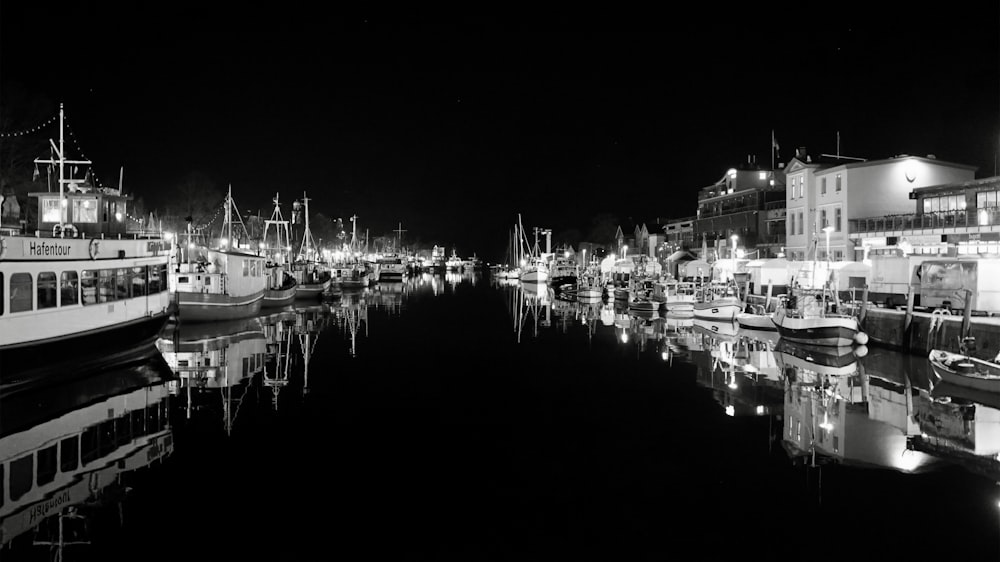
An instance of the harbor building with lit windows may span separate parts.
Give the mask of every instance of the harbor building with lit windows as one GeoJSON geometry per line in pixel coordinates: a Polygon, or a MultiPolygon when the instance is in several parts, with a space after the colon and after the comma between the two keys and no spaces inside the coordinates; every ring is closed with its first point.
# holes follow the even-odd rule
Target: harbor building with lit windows
{"type": "Polygon", "coordinates": [[[906,213],[867,217],[851,220],[852,236],[856,237],[858,258],[881,254],[923,254],[935,256],[1000,256],[1000,176],[914,188],[909,198],[906,213]]]}
{"type": "MultiPolygon", "coordinates": [[[[901,155],[879,160],[868,160],[837,155],[821,154],[816,157],[809,155],[804,147],[800,147],[785,167],[786,189],[786,257],[791,260],[828,259],[836,261],[864,259],[864,245],[874,245],[880,236],[889,241],[891,235],[875,229],[866,221],[868,217],[888,217],[913,213],[914,203],[910,194],[927,187],[973,181],[977,167],[939,160],[931,154],[926,157],[901,155]],[[865,243],[862,238],[874,239],[865,243]]],[[[953,203],[945,201],[946,208],[953,203]]]]}
{"type": "Polygon", "coordinates": [[[702,247],[709,249],[709,256],[702,256],[703,259],[730,257],[724,252],[735,234],[739,248],[754,258],[776,257],[784,243],[785,234],[782,211],[785,205],[785,189],[784,174],[782,170],[761,169],[754,162],[747,162],[736,168],[729,169],[721,179],[699,191],[697,213],[693,221],[692,235],[695,249],[702,247]]]}

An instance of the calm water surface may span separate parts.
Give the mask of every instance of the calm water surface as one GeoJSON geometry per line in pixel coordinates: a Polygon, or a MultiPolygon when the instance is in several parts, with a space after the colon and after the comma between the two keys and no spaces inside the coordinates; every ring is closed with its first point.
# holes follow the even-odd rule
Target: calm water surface
{"type": "Polygon", "coordinates": [[[0,394],[0,447],[4,492],[0,513],[1,560],[102,560],[271,558],[285,560],[378,559],[697,559],[778,558],[839,560],[959,557],[1000,558],[1000,397],[964,393],[936,385],[924,358],[871,348],[840,354],[789,346],[771,336],[677,318],[632,316],[610,303],[567,303],[542,290],[497,283],[484,276],[422,276],[345,295],[327,304],[288,309],[248,321],[167,328],[159,339],[92,373],[58,373],[59,381],[0,394]]]}

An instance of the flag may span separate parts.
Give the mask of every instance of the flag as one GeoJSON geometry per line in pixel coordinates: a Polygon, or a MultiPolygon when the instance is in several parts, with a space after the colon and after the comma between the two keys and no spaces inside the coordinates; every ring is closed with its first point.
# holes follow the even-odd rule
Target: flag
{"type": "Polygon", "coordinates": [[[34,168],[32,179],[32,181],[37,181],[40,175],[39,170],[37,164],[36,164],[34,168]]]}
{"type": "Polygon", "coordinates": [[[777,141],[776,140],[773,130],[772,131],[772,148],[779,156],[780,158],[780,147],[777,141]]]}

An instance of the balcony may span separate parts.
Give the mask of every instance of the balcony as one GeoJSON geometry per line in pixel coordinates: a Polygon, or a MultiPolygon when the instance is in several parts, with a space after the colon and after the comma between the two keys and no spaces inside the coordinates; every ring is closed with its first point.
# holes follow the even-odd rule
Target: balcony
{"type": "Polygon", "coordinates": [[[957,230],[976,232],[981,231],[995,231],[1000,230],[1000,208],[990,208],[975,210],[964,210],[936,213],[893,215],[848,220],[851,234],[915,231],[932,231],[929,233],[943,233],[947,230],[953,232],[957,230]]]}

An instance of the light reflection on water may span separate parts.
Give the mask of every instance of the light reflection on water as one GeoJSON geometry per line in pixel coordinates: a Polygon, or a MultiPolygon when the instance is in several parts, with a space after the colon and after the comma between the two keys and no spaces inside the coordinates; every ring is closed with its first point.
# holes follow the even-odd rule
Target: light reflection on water
{"type": "Polygon", "coordinates": [[[472,288],[489,288],[507,308],[510,339],[519,347],[554,345],[553,337],[583,342],[590,353],[608,353],[608,345],[629,357],[662,366],[663,378],[691,371],[696,384],[710,394],[718,416],[735,421],[765,420],[771,440],[782,448],[789,466],[808,471],[833,466],[918,474],[954,466],[994,481],[1000,480],[1000,398],[937,384],[925,358],[877,348],[831,349],[788,344],[769,331],[742,331],[731,325],[660,313],[633,314],[620,304],[598,300],[579,302],[558,297],[549,287],[452,273],[415,275],[401,281],[343,293],[325,302],[267,312],[257,318],[232,322],[184,325],[164,332],[158,341],[135,351],[133,361],[86,379],[88,385],[64,386],[58,399],[49,393],[52,404],[26,393],[2,396],[0,454],[8,480],[4,505],[0,505],[0,538],[5,546],[4,559],[18,559],[51,545],[59,526],[80,543],[65,550],[84,549],[99,520],[105,536],[124,533],[128,519],[123,514],[108,532],[108,511],[122,511],[132,490],[171,484],[155,480],[155,470],[182,450],[192,459],[192,444],[175,445],[175,435],[212,444],[258,439],[260,428],[308,407],[315,380],[329,378],[332,361],[340,370],[378,362],[387,348],[374,346],[388,324],[398,321],[414,302],[436,302],[472,288]],[[76,439],[79,461],[72,465],[70,454],[51,447],[76,439]]]}
{"type": "Polygon", "coordinates": [[[1000,482],[1000,397],[956,388],[937,382],[925,357],[865,346],[831,348],[783,342],[775,331],[741,329],[736,323],[710,321],[668,313],[630,312],[621,301],[578,302],[557,298],[549,288],[541,298],[537,287],[525,287],[516,282],[500,281],[496,285],[508,293],[510,315],[533,326],[530,335],[537,337],[539,327],[566,331],[571,324],[587,325],[587,338],[608,337],[641,353],[656,353],[668,366],[680,361],[696,365],[698,383],[711,389],[722,411],[729,416],[775,416],[782,422],[781,440],[792,462],[836,462],[852,466],[886,468],[911,474],[955,464],[1000,482]],[[542,311],[543,321],[537,323],[539,301],[553,304],[542,311]],[[569,321],[551,321],[550,312],[569,321]]]}

